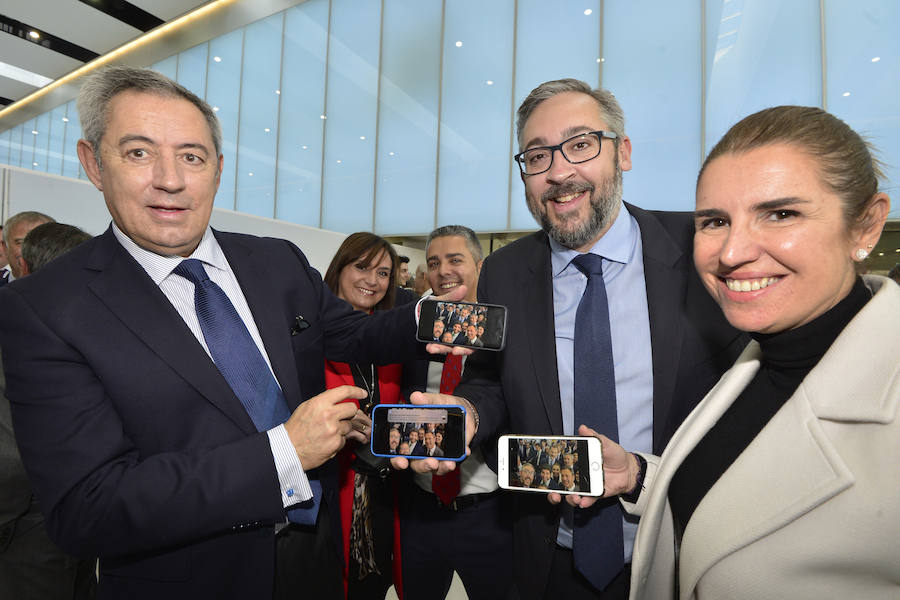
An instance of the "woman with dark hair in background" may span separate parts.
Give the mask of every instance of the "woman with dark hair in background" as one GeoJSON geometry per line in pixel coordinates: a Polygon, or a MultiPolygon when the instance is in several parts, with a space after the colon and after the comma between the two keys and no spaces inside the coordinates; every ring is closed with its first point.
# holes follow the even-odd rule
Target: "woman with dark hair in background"
{"type": "MultiPolygon", "coordinates": [[[[760,111],[733,126],[707,157],[698,179],[695,220],[694,261],[702,281],[733,326],[750,333],[753,339],[734,365],[681,425],[660,457],[632,455],[602,436],[606,496],[621,494],[625,510],[641,516],[633,553],[631,598],[740,599],[900,598],[900,472],[897,467],[900,445],[900,287],[885,277],[857,275],[856,265],[865,260],[877,242],[890,209],[889,197],[877,189],[881,171],[866,142],[841,120],[818,108],[783,106],[760,111]]],[[[592,499],[572,498],[574,504],[587,507],[592,499]]],[[[595,433],[582,426],[581,434],[595,433]]]]}
{"type": "MultiPolygon", "coordinates": [[[[345,591],[348,600],[383,599],[392,582],[400,598],[403,594],[400,576],[399,531],[394,483],[389,477],[389,461],[372,456],[368,445],[348,445],[338,455],[340,485],[339,492],[343,542],[345,591]]],[[[369,313],[393,307],[396,288],[394,283],[399,263],[397,254],[387,241],[373,233],[359,232],[346,237],[325,273],[324,281],[335,294],[349,303],[358,311],[369,313]]],[[[377,366],[371,364],[341,363],[325,360],[326,385],[329,389],[347,384],[365,389],[369,396],[361,402],[356,419],[364,421],[363,434],[371,435],[370,415],[373,407],[380,403],[400,403],[401,364],[377,366]]]]}

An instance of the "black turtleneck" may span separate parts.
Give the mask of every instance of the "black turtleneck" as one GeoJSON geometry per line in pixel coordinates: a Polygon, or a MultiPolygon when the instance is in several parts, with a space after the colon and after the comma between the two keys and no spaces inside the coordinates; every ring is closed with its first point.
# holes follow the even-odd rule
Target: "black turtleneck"
{"type": "Polygon", "coordinates": [[[858,277],[849,294],[830,310],[805,325],[787,331],[771,334],[751,334],[760,345],[762,355],[760,369],[744,390],[686,458],[675,474],[669,488],[668,495],[674,518],[676,531],[679,538],[697,506],[709,490],[796,390],[804,378],[819,361],[840,333],[873,295],[858,277]]]}

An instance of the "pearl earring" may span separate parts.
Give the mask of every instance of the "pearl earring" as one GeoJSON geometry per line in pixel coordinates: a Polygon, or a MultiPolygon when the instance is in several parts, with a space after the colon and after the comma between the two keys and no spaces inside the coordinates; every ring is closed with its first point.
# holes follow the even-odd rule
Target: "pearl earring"
{"type": "Polygon", "coordinates": [[[861,248],[856,251],[856,256],[857,260],[861,261],[865,260],[868,256],[868,251],[864,249],[861,248]]]}

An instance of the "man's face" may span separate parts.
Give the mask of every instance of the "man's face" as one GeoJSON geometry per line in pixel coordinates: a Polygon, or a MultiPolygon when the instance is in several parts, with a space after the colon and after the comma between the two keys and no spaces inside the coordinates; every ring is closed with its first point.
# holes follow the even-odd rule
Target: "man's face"
{"type": "Polygon", "coordinates": [[[574,482],[574,475],[570,468],[563,468],[560,475],[560,479],[562,486],[566,489],[570,488],[574,482]]]}
{"type": "Polygon", "coordinates": [[[554,446],[550,448],[550,457],[554,459],[558,458],[559,452],[558,448],[554,446]]]}
{"type": "Polygon", "coordinates": [[[396,451],[400,444],[401,437],[399,431],[393,428],[389,433],[389,447],[391,451],[396,451]]]}
{"type": "Polygon", "coordinates": [[[401,262],[398,274],[399,285],[404,286],[408,283],[409,275],[408,263],[401,262]]]}
{"type": "Polygon", "coordinates": [[[440,339],[445,327],[443,321],[436,320],[433,325],[433,337],[436,339],[440,339]]]}
{"type": "Polygon", "coordinates": [[[573,463],[573,458],[571,454],[565,454],[563,458],[563,462],[564,466],[566,466],[571,467],[573,463]]]}
{"type": "Polygon", "coordinates": [[[418,431],[416,430],[411,430],[409,434],[409,440],[410,444],[413,444],[418,441],[418,431]]]}
{"type": "Polygon", "coordinates": [[[530,466],[526,466],[521,469],[520,476],[520,480],[521,484],[525,487],[530,487],[533,481],[534,477],[534,470],[530,466]]]}
{"type": "Polygon", "coordinates": [[[434,238],[426,249],[427,271],[428,283],[436,294],[445,294],[460,285],[465,285],[467,289],[465,301],[475,302],[478,280],[482,262],[475,261],[463,237],[455,235],[434,238]]]}
{"type": "MultiPolygon", "coordinates": [[[[528,207],[534,217],[551,237],[566,247],[585,252],[603,235],[616,218],[621,201],[621,172],[631,170],[630,140],[626,137],[618,141],[618,151],[612,139],[602,139],[600,153],[596,158],[580,164],[569,163],[559,151],[555,151],[550,169],[543,173],[523,177],[528,207]]],[[[596,101],[589,95],[577,92],[563,92],[538,104],[523,127],[523,150],[533,147],[555,145],[583,132],[602,130],[609,130],[596,101]]]]}
{"type": "Polygon", "coordinates": [[[99,148],[103,170],[96,162],[91,146],[84,139],[78,142],[78,154],[88,176],[97,188],[102,191],[109,211],[116,225],[138,245],[156,254],[188,256],[197,246],[207,227],[220,178],[222,157],[216,155],[208,124],[199,109],[185,99],[127,90],[115,96],[109,104],[107,126],[99,148]]]}
{"type": "Polygon", "coordinates": [[[551,468],[552,477],[555,479],[559,479],[560,473],[560,467],[559,463],[555,463],[551,468]]]}
{"type": "Polygon", "coordinates": [[[426,432],[424,436],[424,444],[427,449],[432,449],[435,445],[435,441],[434,434],[430,432],[426,432]]]}
{"type": "Polygon", "coordinates": [[[466,334],[468,339],[473,340],[477,337],[477,330],[475,326],[473,325],[469,325],[466,330],[467,332],[466,334]]]}
{"type": "Polygon", "coordinates": [[[22,246],[25,238],[30,231],[39,225],[43,224],[45,221],[33,221],[29,222],[20,222],[11,227],[10,226],[9,237],[10,242],[7,248],[7,255],[12,275],[16,278],[21,278],[24,274],[24,264],[22,258],[22,246]]]}
{"type": "Polygon", "coordinates": [[[400,445],[399,449],[399,453],[403,455],[409,455],[410,453],[410,444],[406,442],[404,442],[400,445]]]}
{"type": "Polygon", "coordinates": [[[460,333],[462,329],[462,324],[458,322],[453,325],[453,331],[454,335],[456,335],[460,333]]]}
{"type": "Polygon", "coordinates": [[[547,483],[550,479],[551,475],[551,473],[549,469],[545,467],[541,469],[541,479],[543,483],[547,483]]]}

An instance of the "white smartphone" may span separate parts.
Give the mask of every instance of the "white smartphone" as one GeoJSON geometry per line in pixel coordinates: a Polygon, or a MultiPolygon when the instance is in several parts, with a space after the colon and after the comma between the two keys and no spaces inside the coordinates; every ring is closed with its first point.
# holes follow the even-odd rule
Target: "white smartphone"
{"type": "Polygon", "coordinates": [[[600,441],[595,437],[567,436],[503,435],[498,439],[498,483],[501,488],[520,491],[601,496],[603,492],[602,452],[600,441]]]}

